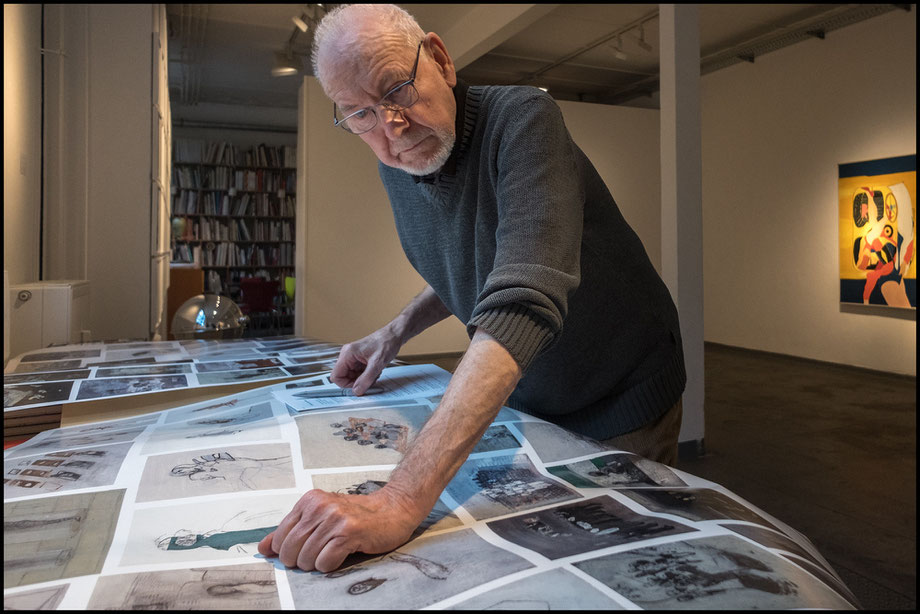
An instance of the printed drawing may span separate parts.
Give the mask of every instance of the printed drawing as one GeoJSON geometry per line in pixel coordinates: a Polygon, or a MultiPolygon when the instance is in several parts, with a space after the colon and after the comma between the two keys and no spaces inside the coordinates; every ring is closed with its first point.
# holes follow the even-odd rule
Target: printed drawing
{"type": "Polygon", "coordinates": [[[61,371],[50,373],[27,373],[19,375],[4,374],[3,379],[4,386],[17,384],[56,381],[73,380],[88,378],[91,372],[88,368],[83,370],[61,371]]]}
{"type": "Polygon", "coordinates": [[[616,453],[558,466],[546,467],[549,472],[579,488],[612,488],[632,486],[686,486],[685,482],[678,477],[666,466],[630,453],[616,453]]]}
{"type": "Polygon", "coordinates": [[[183,388],[187,387],[188,383],[185,375],[173,375],[169,376],[155,376],[101,379],[86,380],[82,381],[76,399],[82,400],[124,395],[155,392],[159,391],[183,388]]]}
{"type": "Polygon", "coordinates": [[[592,499],[489,522],[488,526],[500,537],[526,548],[533,550],[550,559],[556,559],[585,552],[662,536],[694,531],[694,528],[669,520],[638,514],[608,496],[604,495],[592,499]]]}
{"type": "Polygon", "coordinates": [[[146,427],[142,426],[125,430],[72,435],[66,434],[63,429],[42,432],[27,443],[14,447],[6,459],[39,454],[54,451],[68,450],[74,448],[90,446],[96,446],[114,443],[132,441],[142,433],[146,427]],[[49,435],[42,437],[46,433],[49,435]]]}
{"type": "Polygon", "coordinates": [[[331,372],[336,362],[334,361],[326,361],[312,362],[304,364],[300,364],[292,366],[286,365],[283,368],[292,375],[299,376],[306,376],[327,373],[331,372]]]}
{"type": "Polygon", "coordinates": [[[221,610],[238,609],[252,611],[281,609],[272,566],[267,563],[252,564],[124,574],[99,577],[88,605],[88,609],[133,610],[221,610]]]}
{"type": "Polygon", "coordinates": [[[616,602],[572,573],[561,567],[529,576],[477,595],[446,609],[479,610],[589,610],[593,609],[606,610],[622,609],[616,602]]]}
{"type": "Polygon", "coordinates": [[[44,493],[111,485],[114,481],[131,444],[118,444],[97,448],[87,448],[57,452],[50,452],[20,460],[4,461],[4,499],[44,493]]]}
{"type": "Polygon", "coordinates": [[[486,431],[481,439],[470,453],[477,453],[520,448],[520,444],[514,436],[506,426],[492,424],[486,431]]]}
{"type": "Polygon", "coordinates": [[[775,525],[756,512],[730,497],[712,489],[687,488],[683,489],[626,489],[619,491],[654,512],[670,513],[693,521],[721,519],[744,520],[779,530],[775,525]]]}
{"type": "Polygon", "coordinates": [[[790,561],[809,572],[815,577],[824,582],[824,584],[836,590],[838,594],[850,602],[855,609],[863,609],[859,601],[847,586],[846,587],[837,575],[829,573],[824,567],[815,565],[805,560],[799,559],[787,554],[782,554],[783,558],[790,561]]]}
{"type": "Polygon", "coordinates": [[[427,407],[414,404],[407,404],[402,406],[303,414],[296,416],[295,421],[299,430],[304,468],[395,464],[399,462],[407,445],[428,419],[430,411],[427,407]]]}
{"type": "Polygon", "coordinates": [[[581,497],[577,492],[539,473],[526,455],[518,455],[471,459],[464,463],[446,488],[447,493],[477,520],[573,499],[581,497]]]}
{"type": "Polygon", "coordinates": [[[19,363],[14,370],[14,373],[49,372],[54,372],[72,369],[79,369],[82,364],[82,360],[79,359],[75,360],[68,360],[44,362],[19,363]]]}
{"type": "Polygon", "coordinates": [[[111,544],[116,522],[125,490],[112,490],[100,492],[31,499],[4,503],[3,517],[4,533],[3,566],[5,588],[99,573],[111,544]]]}
{"type": "Polygon", "coordinates": [[[232,361],[199,362],[195,366],[197,373],[203,373],[226,371],[234,371],[247,369],[273,367],[285,365],[279,358],[259,358],[257,359],[251,359],[232,361]]]}
{"type": "Polygon", "coordinates": [[[4,610],[56,610],[64,596],[70,584],[63,584],[56,586],[40,589],[21,591],[11,594],[4,595],[3,602],[4,610]]]}
{"type": "Polygon", "coordinates": [[[237,444],[241,442],[281,438],[274,418],[270,402],[264,402],[217,413],[182,423],[171,423],[157,428],[150,436],[142,448],[142,454],[188,449],[193,446],[199,447],[203,445],[219,446],[237,444]]]}
{"type": "Polygon", "coordinates": [[[75,350],[73,351],[67,351],[28,353],[20,358],[20,362],[24,363],[28,362],[49,361],[55,361],[73,359],[80,359],[100,356],[101,350],[75,350]]]}
{"type": "Polygon", "coordinates": [[[258,494],[218,500],[208,505],[195,503],[137,509],[134,513],[127,538],[127,542],[120,566],[195,561],[255,555],[259,541],[276,528],[303,493],[277,494],[258,494]]]}
{"type": "Polygon", "coordinates": [[[733,536],[716,536],[635,549],[574,563],[575,567],[596,578],[640,607],[650,609],[773,609],[810,608],[852,609],[852,605],[831,590],[813,581],[808,574],[782,558],[733,536]]]}
{"type": "Polygon", "coordinates": [[[470,528],[416,539],[391,553],[326,574],[318,572],[307,573],[289,568],[286,572],[295,605],[298,609],[413,609],[422,608],[495,579],[532,567],[530,563],[519,556],[490,544],[479,537],[470,528]]]}
{"type": "Polygon", "coordinates": [[[240,492],[284,488],[293,488],[295,484],[290,449],[287,443],[221,447],[148,457],[138,488],[137,502],[141,502],[216,494],[228,492],[240,492]]]}
{"type": "Polygon", "coordinates": [[[65,381],[63,382],[47,382],[30,384],[10,385],[4,385],[4,408],[11,408],[54,403],[60,403],[68,400],[75,381],[65,381]]]}
{"type": "Polygon", "coordinates": [[[786,536],[768,529],[753,526],[745,524],[738,524],[720,523],[720,525],[732,531],[750,539],[766,547],[785,551],[806,559],[817,565],[823,565],[811,553],[807,551],[798,544],[786,536]]]}
{"type": "Polygon", "coordinates": [[[532,446],[542,462],[547,463],[595,453],[610,453],[609,448],[592,439],[578,435],[556,425],[544,422],[537,422],[526,421],[513,423],[532,446]]]}
{"type": "MultiPolygon", "coordinates": [[[[377,490],[385,485],[389,478],[390,470],[376,470],[334,474],[317,474],[312,477],[313,487],[330,492],[335,492],[349,494],[368,494],[377,490]]],[[[463,522],[439,499],[429,514],[414,532],[413,537],[428,531],[435,531],[460,526],[463,522]]]]}
{"type": "Polygon", "coordinates": [[[169,375],[191,373],[191,364],[161,364],[155,365],[132,367],[102,368],[97,369],[95,376],[97,378],[137,376],[152,375],[169,375]]]}
{"type": "Polygon", "coordinates": [[[199,385],[204,386],[227,384],[244,381],[267,379],[273,379],[289,377],[287,373],[278,367],[271,367],[267,368],[260,368],[242,369],[235,371],[228,371],[204,373],[200,373],[196,376],[198,380],[199,385]]]}
{"type": "Polygon", "coordinates": [[[222,411],[233,408],[241,402],[238,398],[233,398],[227,401],[209,404],[199,407],[195,406],[191,406],[174,409],[167,412],[165,423],[172,423],[187,420],[198,417],[207,413],[222,411]]]}

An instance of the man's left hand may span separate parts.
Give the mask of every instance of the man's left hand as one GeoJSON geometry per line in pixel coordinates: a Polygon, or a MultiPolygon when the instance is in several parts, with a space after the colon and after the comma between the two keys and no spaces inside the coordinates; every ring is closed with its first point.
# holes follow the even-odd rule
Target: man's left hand
{"type": "Polygon", "coordinates": [[[351,495],[312,490],[303,495],[274,531],[261,540],[257,549],[266,557],[278,556],[281,562],[289,567],[298,567],[306,571],[318,570],[325,573],[337,569],[348,555],[358,551],[370,554],[389,552],[405,543],[422,520],[417,518],[420,512],[401,503],[397,494],[385,487],[368,495],[351,495]]]}

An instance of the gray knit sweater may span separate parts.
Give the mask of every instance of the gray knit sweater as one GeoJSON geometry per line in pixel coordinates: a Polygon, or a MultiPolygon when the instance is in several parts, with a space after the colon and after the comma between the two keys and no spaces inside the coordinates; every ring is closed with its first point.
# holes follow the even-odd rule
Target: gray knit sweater
{"type": "Polygon", "coordinates": [[[506,404],[597,440],[629,432],[651,422],[676,403],[685,387],[685,376],[677,313],[669,292],[651,264],[638,237],[626,223],[598,173],[567,132],[560,109],[549,95],[536,88],[507,86],[480,87],[457,84],[457,141],[449,160],[436,174],[420,179],[379,163],[379,172],[389,196],[400,240],[410,262],[457,318],[466,323],[470,336],[479,326],[499,341],[518,362],[524,375],[506,404]]]}

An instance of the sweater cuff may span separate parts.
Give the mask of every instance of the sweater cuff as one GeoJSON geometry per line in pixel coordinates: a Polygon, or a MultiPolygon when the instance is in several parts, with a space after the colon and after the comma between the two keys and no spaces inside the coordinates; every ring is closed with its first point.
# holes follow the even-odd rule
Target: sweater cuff
{"type": "Polygon", "coordinates": [[[471,339],[477,327],[482,329],[500,342],[516,361],[524,374],[534,358],[553,341],[553,331],[544,320],[520,304],[509,304],[476,314],[466,326],[471,339]]]}

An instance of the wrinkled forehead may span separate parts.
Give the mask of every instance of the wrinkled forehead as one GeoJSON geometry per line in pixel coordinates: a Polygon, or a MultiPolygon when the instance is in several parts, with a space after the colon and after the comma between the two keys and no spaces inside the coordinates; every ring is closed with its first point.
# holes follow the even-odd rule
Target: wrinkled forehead
{"type": "Polygon", "coordinates": [[[324,91],[329,98],[337,102],[347,102],[344,98],[367,95],[373,97],[382,95],[399,80],[408,78],[414,62],[416,47],[409,48],[404,38],[385,32],[372,32],[358,38],[342,39],[325,43],[319,53],[318,60],[324,91]]]}

